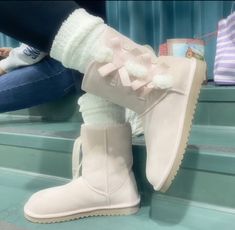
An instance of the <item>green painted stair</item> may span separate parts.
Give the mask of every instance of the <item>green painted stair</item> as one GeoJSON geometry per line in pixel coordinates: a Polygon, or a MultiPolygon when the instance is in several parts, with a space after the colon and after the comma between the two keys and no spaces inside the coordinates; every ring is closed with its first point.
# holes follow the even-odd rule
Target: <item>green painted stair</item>
{"type": "Polygon", "coordinates": [[[43,175],[29,173],[24,171],[19,171],[1,168],[0,169],[0,195],[1,199],[0,214],[0,227],[7,226],[7,228],[1,228],[1,230],[54,230],[89,230],[98,229],[109,230],[111,225],[114,230],[122,229],[125,230],[171,230],[212,229],[219,230],[223,229],[227,230],[234,229],[234,215],[224,209],[215,206],[202,204],[198,202],[191,202],[181,199],[163,196],[153,196],[154,201],[151,206],[142,205],[140,211],[136,214],[131,216],[103,217],[95,217],[56,224],[33,224],[24,219],[23,214],[23,207],[29,196],[36,191],[49,187],[61,185],[68,182],[68,180],[60,178],[43,175]],[[169,209],[172,213],[167,213],[169,209]]]}
{"type": "MultiPolygon", "coordinates": [[[[216,87],[210,84],[202,89],[196,114],[186,153],[180,169],[170,189],[164,194],[153,191],[145,176],[145,165],[146,151],[143,137],[133,138],[134,169],[142,199],[142,207],[138,214],[127,217],[106,217],[85,219],[61,224],[49,225],[36,225],[26,222],[22,215],[22,208],[25,201],[33,192],[43,188],[66,183],[71,176],[71,155],[74,139],[78,136],[80,131],[81,119],[75,117],[79,114],[76,110],[64,119],[56,119],[44,110],[48,105],[34,109],[34,113],[27,113],[27,110],[4,114],[0,115],[0,189],[2,207],[0,209],[0,220],[4,220],[6,224],[13,224],[20,228],[33,229],[108,229],[112,223],[112,229],[172,229],[176,230],[181,229],[235,229],[235,115],[235,87],[216,87]]],[[[74,96],[66,100],[75,101],[74,96]]],[[[55,104],[55,108],[59,105],[55,104]]]]}
{"type": "Polygon", "coordinates": [[[216,86],[212,84],[208,84],[210,85],[203,86],[200,95],[196,115],[194,120],[194,124],[210,125],[225,126],[235,126],[235,86],[216,86]]]}
{"type": "MultiPolygon", "coordinates": [[[[235,126],[235,87],[227,86],[216,86],[211,83],[203,86],[200,94],[198,106],[196,115],[194,121],[195,124],[212,125],[218,125],[235,126]]],[[[78,97],[83,93],[80,92],[76,94],[71,94],[66,96],[62,99],[52,102],[33,107],[29,109],[20,110],[12,112],[6,113],[13,116],[21,116],[33,119],[33,118],[40,119],[38,118],[48,121],[82,121],[81,115],[78,110],[77,101],[78,97]]]]}

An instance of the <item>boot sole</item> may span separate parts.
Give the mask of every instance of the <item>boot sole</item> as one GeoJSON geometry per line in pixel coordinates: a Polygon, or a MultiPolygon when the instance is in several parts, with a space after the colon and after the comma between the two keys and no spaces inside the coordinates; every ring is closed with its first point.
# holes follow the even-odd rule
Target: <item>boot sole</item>
{"type": "Polygon", "coordinates": [[[137,213],[139,210],[139,205],[135,206],[126,208],[107,209],[95,210],[87,212],[84,212],[66,216],[50,218],[35,218],[30,216],[26,214],[24,214],[25,218],[30,221],[34,223],[46,224],[62,222],[75,220],[88,217],[97,216],[112,216],[131,215],[137,213]]]}
{"type": "Polygon", "coordinates": [[[189,104],[188,104],[186,109],[186,113],[183,130],[182,133],[183,133],[179,147],[178,153],[173,165],[172,169],[163,185],[162,186],[160,190],[160,192],[166,192],[172,183],[178,172],[186,151],[186,149],[188,142],[189,137],[195,112],[202,84],[204,79],[200,76],[201,70],[201,68],[197,68],[197,66],[196,65],[196,70],[193,82],[192,83],[189,98],[189,104]]]}

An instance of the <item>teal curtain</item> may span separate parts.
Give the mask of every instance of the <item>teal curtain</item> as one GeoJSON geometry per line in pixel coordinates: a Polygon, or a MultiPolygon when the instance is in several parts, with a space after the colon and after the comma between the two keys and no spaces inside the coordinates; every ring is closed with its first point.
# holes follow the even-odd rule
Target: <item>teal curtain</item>
{"type": "MultiPolygon", "coordinates": [[[[200,38],[204,35],[217,30],[217,22],[231,13],[232,5],[233,1],[106,1],[107,17],[109,24],[124,34],[130,37],[138,43],[151,45],[157,51],[159,44],[163,43],[170,38],[200,38]]],[[[208,67],[208,75],[210,79],[213,78],[213,68],[215,55],[216,37],[214,36],[207,42],[205,54],[208,67]]],[[[19,42],[11,38],[0,33],[0,46],[8,46],[15,47],[19,45],[19,42]]]]}
{"type": "MultiPolygon", "coordinates": [[[[200,38],[204,35],[217,30],[217,24],[220,19],[227,16],[231,13],[232,3],[233,1],[106,1],[108,23],[115,28],[124,34],[130,37],[138,43],[151,45],[157,51],[160,44],[171,38],[200,38]]],[[[215,55],[216,41],[216,35],[207,41],[205,53],[208,66],[208,73],[209,79],[213,79],[213,68],[215,55]]]]}
{"type": "Polygon", "coordinates": [[[10,37],[5,35],[2,33],[0,33],[0,47],[17,47],[19,44],[20,43],[16,40],[10,37]]]}

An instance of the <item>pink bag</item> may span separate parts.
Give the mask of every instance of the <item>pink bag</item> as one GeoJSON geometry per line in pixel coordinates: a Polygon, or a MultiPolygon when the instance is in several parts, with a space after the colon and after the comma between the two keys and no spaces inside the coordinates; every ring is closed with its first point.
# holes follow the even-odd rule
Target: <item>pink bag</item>
{"type": "Polygon", "coordinates": [[[226,18],[221,20],[220,20],[218,24],[218,33],[217,37],[216,54],[214,66],[214,80],[216,84],[227,85],[235,85],[235,12],[231,14],[226,18]]]}

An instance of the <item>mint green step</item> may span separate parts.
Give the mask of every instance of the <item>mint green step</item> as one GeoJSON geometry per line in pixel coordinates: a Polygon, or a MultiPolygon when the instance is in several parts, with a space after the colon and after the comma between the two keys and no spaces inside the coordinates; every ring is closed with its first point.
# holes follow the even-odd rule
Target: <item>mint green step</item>
{"type": "MultiPolygon", "coordinates": [[[[45,174],[71,178],[71,154],[75,138],[79,136],[81,123],[75,122],[48,122],[23,120],[20,118],[12,118],[0,116],[0,166],[13,168],[35,172],[45,174]]],[[[235,128],[224,126],[212,126],[194,125],[190,136],[189,143],[182,166],[182,168],[188,168],[198,170],[204,170],[235,175],[235,128]]],[[[144,171],[144,165],[146,153],[143,137],[133,139],[134,156],[136,163],[143,174],[144,171]]]]}
{"type": "Polygon", "coordinates": [[[196,170],[181,168],[178,173],[170,188],[164,195],[168,196],[172,196],[193,201],[209,203],[209,204],[214,205],[232,208],[235,210],[235,201],[234,197],[235,191],[235,176],[226,174],[216,173],[208,171],[204,171],[196,170]]]}
{"type": "MultiPolygon", "coordinates": [[[[19,120],[19,118],[10,119],[3,116],[0,120],[3,124],[0,127],[0,166],[28,171],[43,174],[51,175],[68,178],[71,178],[71,154],[74,140],[79,134],[80,128],[80,124],[76,122],[50,122],[19,120]]],[[[208,181],[214,181],[210,186],[212,189],[218,178],[224,178],[220,181],[227,183],[226,188],[230,183],[235,184],[235,181],[230,181],[231,178],[235,177],[235,144],[233,140],[235,140],[235,128],[224,126],[209,126],[195,125],[193,127],[185,157],[181,166],[181,170],[176,179],[179,182],[172,186],[173,191],[170,195],[179,194],[183,198],[190,199],[186,196],[192,188],[183,187],[186,193],[181,193],[181,180],[185,184],[190,183],[197,176],[200,178],[207,178],[208,181]],[[189,172],[181,174],[186,171],[189,172]]],[[[144,144],[143,137],[133,139],[134,169],[138,184],[143,200],[146,204],[150,203],[150,195],[153,191],[152,187],[148,182],[145,175],[146,150],[144,144]]],[[[201,189],[201,183],[192,191],[197,191],[197,188],[201,189]]]]}
{"type": "Polygon", "coordinates": [[[64,177],[71,178],[71,153],[75,137],[79,136],[80,130],[80,123],[76,122],[47,122],[39,120],[31,121],[21,117],[5,117],[2,115],[0,119],[0,166],[19,169],[39,173],[64,177]]]}
{"type": "MultiPolygon", "coordinates": [[[[235,126],[235,105],[234,107],[235,99],[235,86],[230,86],[226,87],[216,86],[210,83],[210,84],[202,86],[194,121],[195,124],[208,125],[235,126]]],[[[83,92],[79,92],[76,94],[71,94],[66,96],[62,99],[57,100],[53,102],[47,103],[27,109],[11,112],[7,114],[13,115],[17,115],[40,118],[44,120],[51,121],[76,121],[81,122],[82,120],[77,104],[77,100],[79,96],[83,92]]]]}
{"type": "Polygon", "coordinates": [[[235,201],[234,197],[235,191],[235,176],[231,175],[204,171],[181,168],[178,173],[173,183],[170,188],[166,193],[162,194],[158,192],[153,192],[150,207],[151,218],[163,226],[177,226],[179,223],[184,225],[188,229],[235,229],[235,201]]]}
{"type": "MultiPolygon", "coordinates": [[[[24,204],[31,195],[32,194],[37,191],[44,188],[61,185],[68,181],[60,178],[44,176],[6,169],[0,168],[0,225],[1,227],[1,222],[16,226],[19,228],[24,228],[28,230],[54,230],[52,229],[61,230],[75,230],[79,229],[80,230],[95,229],[110,230],[110,226],[114,230],[122,229],[125,230],[141,230],[146,229],[150,230],[163,229],[173,229],[168,227],[163,227],[149,217],[149,207],[143,206],[137,214],[131,216],[103,217],[84,218],[84,219],[56,224],[33,224],[24,219],[23,214],[23,208],[24,204]]],[[[183,229],[180,225],[174,229],[180,230],[183,229]]]]}
{"type": "Polygon", "coordinates": [[[183,168],[187,168],[214,172],[235,175],[235,127],[219,126],[210,126],[194,125],[189,139],[189,144],[182,166],[183,168]]]}
{"type": "MultiPolygon", "coordinates": [[[[71,175],[71,154],[75,138],[79,136],[81,123],[75,122],[50,122],[19,120],[19,118],[10,118],[2,116],[0,120],[0,166],[13,168],[69,178],[71,175]]],[[[225,173],[235,175],[235,127],[219,126],[211,126],[193,125],[188,147],[182,167],[201,170],[206,170],[214,172],[225,173]]],[[[133,139],[134,148],[134,156],[135,160],[140,162],[143,172],[144,168],[143,163],[145,159],[145,149],[143,137],[133,139]]]]}
{"type": "Polygon", "coordinates": [[[154,201],[150,211],[150,217],[154,220],[160,225],[166,227],[170,227],[173,229],[177,228],[178,225],[184,226],[185,229],[189,230],[194,229],[203,230],[207,230],[211,229],[216,230],[227,229],[225,230],[235,229],[235,209],[228,208],[212,205],[206,203],[196,202],[188,200],[172,197],[167,197],[156,193],[153,197],[154,201]]]}
{"type": "Polygon", "coordinates": [[[233,86],[216,86],[212,84],[208,84],[210,85],[203,86],[200,94],[199,101],[195,115],[194,124],[208,125],[227,126],[235,126],[235,87],[233,86]]]}
{"type": "Polygon", "coordinates": [[[235,86],[217,86],[212,83],[209,82],[207,85],[203,85],[201,91],[199,99],[199,101],[204,102],[208,101],[219,102],[227,101],[228,102],[235,102],[235,86]]]}
{"type": "Polygon", "coordinates": [[[23,216],[23,207],[30,195],[39,190],[49,187],[61,185],[69,181],[61,178],[42,175],[0,168],[0,226],[4,224],[10,226],[20,229],[35,230],[54,230],[52,229],[63,230],[67,229],[72,230],[90,230],[95,229],[110,230],[110,226],[114,230],[119,230],[120,228],[124,230],[182,230],[195,229],[206,230],[211,229],[218,230],[225,229],[227,230],[234,229],[234,219],[235,217],[233,211],[225,208],[217,207],[211,205],[201,204],[197,202],[192,203],[181,199],[162,196],[158,194],[153,196],[152,200],[155,200],[150,207],[142,205],[140,210],[137,214],[129,216],[105,217],[98,217],[86,218],[79,220],[55,224],[48,224],[44,225],[40,224],[34,224],[27,221],[23,216]]]}

